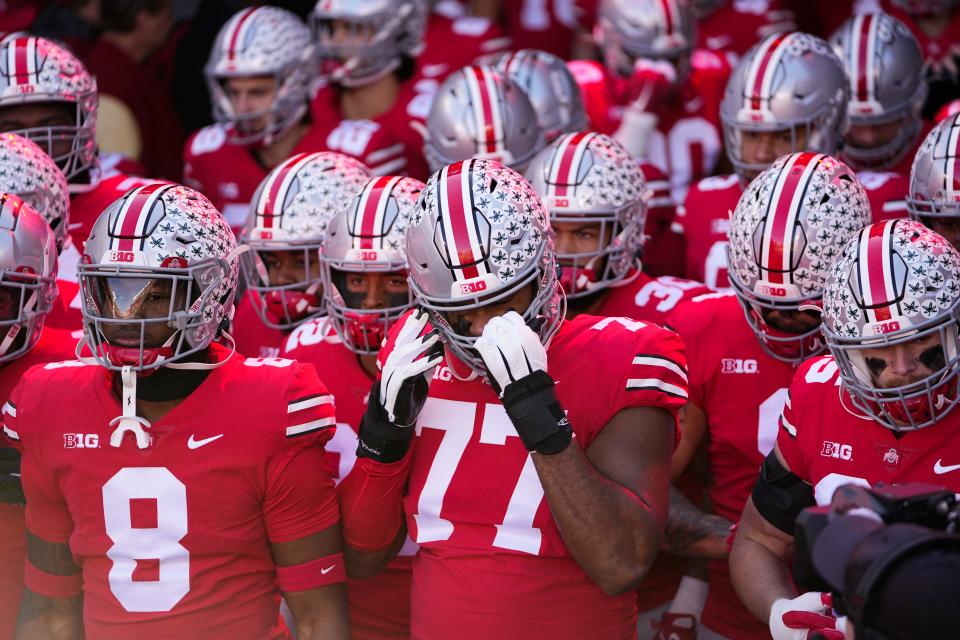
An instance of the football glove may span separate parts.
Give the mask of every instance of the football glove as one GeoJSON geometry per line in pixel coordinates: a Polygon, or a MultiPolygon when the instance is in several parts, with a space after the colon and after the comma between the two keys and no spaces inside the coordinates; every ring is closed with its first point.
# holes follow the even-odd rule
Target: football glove
{"type": "Polygon", "coordinates": [[[781,598],[773,603],[769,621],[769,626],[773,640],[806,640],[811,633],[815,632],[828,640],[844,640],[846,636],[847,621],[846,617],[837,617],[832,614],[832,599],[829,593],[815,592],[807,592],[793,599],[781,598]]]}
{"type": "Polygon", "coordinates": [[[415,432],[413,427],[425,401],[434,369],[443,360],[443,351],[436,328],[423,335],[428,319],[427,313],[417,310],[405,319],[397,335],[393,349],[382,366],[381,379],[372,386],[366,413],[361,421],[359,437],[358,456],[371,458],[384,463],[395,462],[403,457],[415,432]]]}
{"type": "Polygon", "coordinates": [[[500,396],[506,411],[527,450],[547,455],[559,453],[569,445],[572,435],[570,423],[556,396],[554,380],[547,373],[547,353],[537,334],[529,327],[518,313],[511,311],[502,316],[491,318],[486,324],[481,336],[474,345],[484,362],[491,383],[500,396]]]}

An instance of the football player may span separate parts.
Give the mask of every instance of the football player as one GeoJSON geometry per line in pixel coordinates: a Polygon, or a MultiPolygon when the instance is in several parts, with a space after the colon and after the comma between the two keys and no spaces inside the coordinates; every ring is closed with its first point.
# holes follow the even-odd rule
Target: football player
{"type": "MultiPolygon", "coordinates": [[[[13,194],[0,193],[0,274],[0,316],[0,327],[3,337],[0,341],[0,397],[5,401],[26,370],[36,364],[71,359],[77,342],[68,332],[45,327],[45,320],[56,301],[57,238],[42,216],[25,201],[13,194]]],[[[4,596],[0,601],[0,639],[12,639],[23,587],[23,570],[26,547],[24,528],[24,499],[20,478],[20,456],[15,449],[6,447],[0,435],[0,591],[4,596]]]]}
{"type": "Polygon", "coordinates": [[[312,367],[280,359],[242,359],[215,342],[231,311],[237,280],[237,246],[227,223],[202,194],[170,183],[151,183],[129,192],[105,211],[93,226],[80,267],[86,342],[95,358],[36,367],[26,373],[3,408],[4,435],[21,449],[28,543],[24,595],[18,622],[18,637],[182,637],[291,638],[278,612],[281,592],[294,615],[298,638],[349,637],[336,495],[324,467],[324,444],[336,429],[332,400],[312,367]]]}
{"type": "Polygon", "coordinates": [[[62,277],[72,277],[72,265],[95,220],[106,207],[128,190],[144,183],[143,179],[123,173],[114,166],[101,163],[94,138],[97,106],[96,84],[94,79],[79,60],[66,48],[42,37],[10,37],[0,42],[0,132],[16,133],[34,141],[54,160],[67,179],[70,191],[70,234],[77,249],[62,257],[62,277]]]}
{"type": "MultiPolygon", "coordinates": [[[[670,276],[652,277],[646,273],[641,259],[649,193],[640,166],[624,148],[607,135],[590,132],[566,134],[535,156],[527,172],[530,183],[544,201],[555,236],[557,260],[561,267],[561,283],[566,294],[568,319],[583,314],[629,318],[663,325],[670,311],[680,302],[711,291],[701,284],[670,276]]],[[[676,591],[684,569],[683,560],[662,554],[638,590],[639,637],[649,637],[652,632],[650,621],[660,616],[676,591]]]]}
{"type": "Polygon", "coordinates": [[[533,157],[545,144],[544,134],[533,106],[525,91],[509,77],[488,66],[467,66],[448,76],[436,93],[426,121],[424,151],[431,170],[435,172],[446,165],[471,158],[484,158],[496,160],[518,171],[523,171],[533,157]]]}
{"type": "Polygon", "coordinates": [[[251,204],[246,222],[239,241],[251,249],[240,258],[248,295],[238,303],[233,323],[233,334],[238,352],[249,356],[276,357],[287,335],[295,326],[326,313],[322,299],[322,280],[317,255],[322,243],[329,219],[334,215],[347,209],[355,195],[371,176],[370,171],[354,158],[331,152],[319,152],[310,154],[296,154],[271,171],[258,187],[251,204]]]}
{"type": "Polygon", "coordinates": [[[405,239],[411,290],[425,310],[413,311],[396,323],[379,355],[382,376],[372,387],[360,428],[357,466],[341,485],[341,502],[352,571],[363,576],[391,558],[406,529],[420,548],[414,559],[410,635],[417,637],[489,637],[619,638],[632,635],[636,625],[635,589],[656,555],[666,511],[670,460],[677,412],[686,397],[683,349],[677,335],[645,322],[584,315],[565,321],[550,227],[540,198],[519,174],[495,161],[475,159],[447,166],[432,176],[420,198],[405,239]]]}
{"type": "Polygon", "coordinates": [[[0,134],[0,164],[5,168],[0,174],[0,191],[19,196],[41,215],[54,232],[62,270],[69,273],[59,273],[57,283],[57,298],[51,310],[46,315],[46,326],[79,331],[81,325],[79,289],[75,272],[79,254],[69,233],[69,217],[70,201],[66,179],[54,161],[37,145],[24,137],[11,133],[0,134]]]}
{"type": "Polygon", "coordinates": [[[945,238],[956,247],[960,248],[960,187],[954,179],[955,168],[960,157],[960,111],[944,119],[928,133],[917,152],[911,172],[907,206],[911,218],[918,220],[945,238]]]}
{"type": "Polygon", "coordinates": [[[843,65],[825,41],[809,34],[795,32],[769,36],[752,48],[737,65],[726,88],[721,110],[727,155],[735,170],[734,174],[707,177],[693,185],[677,214],[686,239],[686,276],[714,288],[728,287],[726,249],[730,212],[734,209],[747,183],[782,155],[806,150],[830,154],[836,151],[845,122],[849,88],[843,65]]]}
{"type": "Polygon", "coordinates": [[[431,6],[422,51],[417,57],[417,76],[434,81],[436,87],[451,73],[465,66],[483,63],[511,50],[511,39],[496,22],[488,17],[477,15],[455,0],[419,0],[431,6]]]}
{"type": "Polygon", "coordinates": [[[841,162],[823,154],[800,152],[780,158],[751,182],[732,214],[728,255],[733,292],[705,294],[677,307],[667,321],[679,333],[689,353],[690,400],[685,409],[684,436],[674,460],[675,467],[683,468],[706,439],[711,481],[708,495],[717,515],[726,521],[704,520],[698,509],[671,504],[669,531],[684,534],[716,559],[710,563],[709,586],[699,638],[767,638],[766,628],[753,619],[734,593],[725,559],[727,528],[739,519],[763,458],[774,446],[777,419],[796,368],[806,359],[823,351],[817,310],[830,264],[842,247],[870,221],[868,200],[854,173],[841,162]]]}
{"type": "MultiPolygon", "coordinates": [[[[606,133],[616,130],[614,137],[628,148],[635,157],[648,159],[670,177],[674,201],[681,202],[691,183],[713,173],[719,159],[722,146],[718,106],[730,72],[729,65],[724,58],[712,52],[694,48],[694,11],[686,0],[603,0],[600,4],[594,37],[602,53],[603,65],[587,63],[594,73],[574,73],[588,81],[591,75],[605,77],[607,116],[591,113],[591,127],[606,133]]],[[[596,92],[597,83],[591,83],[592,91],[596,92]]]]}
{"type": "Polygon", "coordinates": [[[955,411],[960,383],[960,360],[957,355],[960,289],[955,278],[960,271],[960,255],[950,242],[913,220],[889,220],[866,227],[848,243],[827,274],[823,299],[823,332],[831,354],[805,362],[793,378],[776,431],[776,448],[767,456],[740,521],[730,560],[732,580],[743,603],[766,624],[775,640],[807,637],[807,630],[820,630],[843,638],[844,620],[834,618],[829,602],[817,591],[798,595],[790,574],[795,518],[804,507],[827,504],[839,485],[920,482],[960,490],[960,419],[955,411]]]}
{"type": "Polygon", "coordinates": [[[204,70],[211,98],[215,123],[194,133],[184,146],[184,179],[187,184],[205,194],[223,214],[236,233],[243,226],[254,190],[269,171],[293,154],[324,150],[323,139],[309,113],[309,86],[316,74],[310,30],[296,15],[280,8],[266,6],[244,9],[229,19],[217,35],[204,70]]]}
{"type": "Polygon", "coordinates": [[[847,20],[831,38],[834,50],[845,65],[850,85],[850,100],[848,104],[849,127],[842,137],[841,158],[855,169],[868,192],[875,221],[905,216],[910,164],[923,133],[924,123],[920,114],[927,95],[927,86],[923,78],[923,56],[918,43],[905,24],[886,14],[879,12],[858,14],[847,20]]]}
{"type": "MultiPolygon", "coordinates": [[[[328,445],[332,476],[339,481],[350,473],[357,458],[358,433],[369,390],[377,375],[377,354],[390,326],[414,304],[407,283],[407,269],[404,254],[404,232],[408,226],[423,184],[411,178],[387,176],[370,179],[357,194],[349,208],[341,209],[330,221],[320,254],[323,294],[329,321],[315,320],[299,326],[286,342],[283,356],[315,366],[336,400],[338,423],[337,433],[328,445]],[[336,331],[329,333],[330,324],[336,331]]],[[[394,561],[376,576],[348,582],[352,637],[362,640],[405,639],[410,637],[409,617],[412,556],[417,547],[406,543],[394,561]]]]}
{"type": "Polygon", "coordinates": [[[531,185],[544,201],[555,236],[556,258],[562,269],[561,282],[567,301],[567,318],[582,314],[626,317],[663,324],[669,312],[682,300],[710,292],[702,284],[669,276],[651,277],[643,271],[640,257],[643,250],[649,192],[640,166],[624,148],[609,136],[593,132],[580,132],[563,135],[535,157],[526,173],[531,185]]]}
{"type": "Polygon", "coordinates": [[[375,175],[401,174],[423,179],[427,174],[421,129],[437,87],[437,79],[415,79],[415,57],[423,48],[427,9],[424,0],[319,0],[313,10],[310,19],[321,67],[321,76],[325,83],[313,97],[312,108],[325,149],[351,155],[369,166],[375,175]]]}

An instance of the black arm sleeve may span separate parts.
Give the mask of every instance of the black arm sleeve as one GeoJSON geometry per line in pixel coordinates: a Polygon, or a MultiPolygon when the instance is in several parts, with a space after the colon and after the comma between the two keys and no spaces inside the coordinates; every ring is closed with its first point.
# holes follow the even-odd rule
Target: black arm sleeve
{"type": "Polygon", "coordinates": [[[785,467],[772,450],[765,459],[752,493],[753,502],[758,512],[771,524],[785,533],[793,536],[796,519],[802,510],[815,505],[815,500],[812,487],[785,467]]]}

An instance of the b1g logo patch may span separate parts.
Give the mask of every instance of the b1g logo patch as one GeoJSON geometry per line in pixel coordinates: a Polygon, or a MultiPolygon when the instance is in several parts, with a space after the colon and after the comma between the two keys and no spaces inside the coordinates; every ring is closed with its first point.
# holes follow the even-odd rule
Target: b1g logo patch
{"type": "Polygon", "coordinates": [[[833,458],[848,461],[852,460],[852,447],[851,445],[828,441],[823,441],[821,456],[833,458]]]}
{"type": "Polygon", "coordinates": [[[99,436],[97,434],[64,433],[64,449],[99,448],[99,436]]]}
{"type": "Polygon", "coordinates": [[[730,374],[754,374],[758,373],[758,364],[756,359],[723,358],[721,361],[721,373],[730,374]]]}

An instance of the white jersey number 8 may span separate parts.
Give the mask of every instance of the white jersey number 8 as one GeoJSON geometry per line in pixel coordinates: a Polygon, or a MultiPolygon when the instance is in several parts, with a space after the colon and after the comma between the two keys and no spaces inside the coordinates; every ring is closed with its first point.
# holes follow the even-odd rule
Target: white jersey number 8
{"type": "Polygon", "coordinates": [[[121,468],[102,488],[106,532],[113,544],[106,553],[113,563],[109,573],[109,583],[112,592],[128,612],[153,612],[170,611],[190,590],[190,560],[188,550],[180,544],[188,529],[186,491],[185,485],[165,467],[121,468]],[[142,528],[132,526],[132,500],[145,500],[156,501],[156,527],[142,528]],[[152,560],[158,561],[158,580],[134,581],[133,576],[138,560],[152,560]]]}

